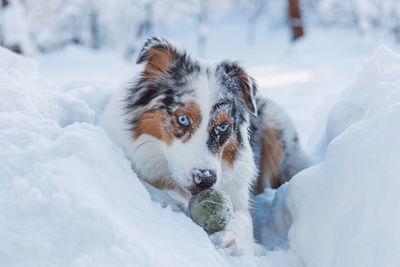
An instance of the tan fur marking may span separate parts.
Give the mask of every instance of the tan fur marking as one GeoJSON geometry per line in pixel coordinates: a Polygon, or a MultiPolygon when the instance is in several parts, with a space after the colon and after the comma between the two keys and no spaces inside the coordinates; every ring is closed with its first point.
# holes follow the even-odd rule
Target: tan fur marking
{"type": "Polygon", "coordinates": [[[175,111],[173,116],[171,116],[171,130],[175,136],[176,136],[180,137],[183,142],[187,142],[195,131],[196,131],[200,124],[201,119],[201,115],[200,110],[197,104],[193,102],[190,102],[184,107],[175,111]],[[187,116],[190,122],[190,124],[188,127],[184,127],[179,124],[177,120],[177,117],[183,115],[187,116]]]}
{"type": "Polygon", "coordinates": [[[271,187],[272,188],[278,188],[281,184],[278,178],[277,172],[277,168],[278,168],[283,156],[283,147],[280,140],[281,136],[281,131],[274,129],[268,129],[263,131],[261,143],[262,143],[261,155],[260,166],[259,171],[260,171],[256,187],[254,191],[255,195],[259,194],[263,192],[267,184],[267,178],[271,187]]]}
{"type": "MultiPolygon", "coordinates": [[[[219,154],[222,159],[223,160],[231,167],[233,167],[235,159],[236,159],[237,151],[237,137],[235,133],[233,133],[228,142],[222,147],[217,147],[213,148],[214,155],[215,154],[219,154]]],[[[214,127],[217,127],[219,125],[226,124],[231,125],[233,121],[232,122],[232,118],[229,117],[228,110],[223,110],[222,112],[218,113],[214,120],[214,127]]]]}
{"type": "Polygon", "coordinates": [[[143,134],[147,134],[152,136],[159,140],[164,142],[168,145],[172,144],[173,139],[173,135],[165,128],[164,124],[166,113],[162,110],[156,110],[154,111],[146,112],[141,114],[138,121],[137,126],[135,130],[134,137],[136,139],[143,134]]]}
{"type": "Polygon", "coordinates": [[[236,159],[237,151],[237,138],[236,134],[233,134],[233,135],[229,141],[224,147],[222,151],[222,159],[231,167],[233,167],[235,159],[236,159]]]}
{"type": "Polygon", "coordinates": [[[159,49],[155,48],[150,51],[149,52],[146,58],[147,58],[147,63],[144,72],[151,77],[155,77],[158,78],[163,76],[167,71],[170,63],[172,59],[172,54],[169,50],[165,49],[159,49]]]}
{"type": "Polygon", "coordinates": [[[243,86],[246,90],[246,91],[250,90],[249,79],[247,75],[241,72],[240,73],[239,71],[238,76],[240,79],[242,83],[242,88],[243,86]]]}
{"type": "Polygon", "coordinates": [[[192,126],[193,124],[196,128],[198,127],[200,123],[201,117],[200,109],[199,109],[198,105],[193,102],[192,102],[188,104],[184,109],[189,113],[191,118],[192,118],[192,126]]]}
{"type": "Polygon", "coordinates": [[[253,106],[251,98],[251,93],[250,82],[248,76],[244,73],[239,71],[238,76],[240,78],[242,87],[243,98],[246,104],[249,109],[253,106]]]}
{"type": "Polygon", "coordinates": [[[136,139],[143,134],[147,134],[152,136],[159,140],[164,142],[168,145],[172,144],[172,142],[175,137],[179,137],[184,142],[188,141],[193,133],[194,133],[199,126],[201,119],[201,115],[199,107],[193,102],[191,102],[181,109],[179,109],[169,118],[165,111],[161,109],[142,113],[139,118],[135,131],[134,138],[136,139]],[[190,125],[186,127],[181,126],[177,121],[177,115],[186,115],[190,121],[190,125]]]}
{"type": "Polygon", "coordinates": [[[222,112],[218,113],[216,117],[215,118],[215,125],[228,124],[232,124],[232,119],[229,117],[228,112],[227,110],[223,110],[222,112]]]}

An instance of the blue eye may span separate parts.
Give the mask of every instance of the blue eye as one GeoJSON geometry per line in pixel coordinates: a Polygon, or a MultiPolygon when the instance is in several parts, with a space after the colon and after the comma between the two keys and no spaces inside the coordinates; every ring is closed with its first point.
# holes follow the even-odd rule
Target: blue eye
{"type": "Polygon", "coordinates": [[[186,117],[188,116],[182,115],[178,117],[178,121],[181,125],[188,126],[189,124],[189,119],[186,117]]]}
{"type": "Polygon", "coordinates": [[[221,132],[224,132],[228,129],[229,125],[228,124],[225,124],[218,126],[218,130],[221,132]]]}

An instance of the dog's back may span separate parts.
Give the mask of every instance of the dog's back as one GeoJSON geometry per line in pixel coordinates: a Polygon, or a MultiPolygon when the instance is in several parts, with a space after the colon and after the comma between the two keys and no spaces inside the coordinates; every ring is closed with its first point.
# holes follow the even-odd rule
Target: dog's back
{"type": "Polygon", "coordinates": [[[284,110],[271,100],[264,98],[257,98],[257,116],[252,116],[250,129],[251,143],[254,155],[254,159],[259,173],[253,188],[253,194],[257,195],[263,192],[266,187],[277,188],[284,183],[290,180],[292,176],[309,165],[308,160],[303,151],[299,142],[298,135],[292,122],[284,110]]]}

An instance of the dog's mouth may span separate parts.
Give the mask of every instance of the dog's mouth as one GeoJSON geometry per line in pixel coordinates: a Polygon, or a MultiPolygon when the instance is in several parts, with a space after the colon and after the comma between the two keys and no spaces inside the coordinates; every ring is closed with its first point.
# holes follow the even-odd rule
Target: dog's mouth
{"type": "Polygon", "coordinates": [[[199,193],[204,190],[209,189],[207,188],[203,188],[199,186],[195,185],[191,185],[193,186],[187,187],[188,192],[189,190],[192,196],[193,196],[199,193]]]}
{"type": "Polygon", "coordinates": [[[187,189],[191,194],[193,196],[197,194],[202,191],[202,190],[203,189],[198,186],[194,184],[188,187],[187,188],[187,189]]]}
{"type": "Polygon", "coordinates": [[[189,190],[192,196],[197,194],[202,190],[198,187],[196,186],[192,186],[194,187],[189,188],[189,190]]]}

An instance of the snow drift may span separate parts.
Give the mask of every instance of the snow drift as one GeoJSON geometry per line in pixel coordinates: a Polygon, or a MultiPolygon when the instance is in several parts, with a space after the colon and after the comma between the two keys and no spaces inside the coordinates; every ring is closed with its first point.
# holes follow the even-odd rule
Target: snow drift
{"type": "Polygon", "coordinates": [[[400,191],[399,173],[400,129],[400,56],[381,46],[376,50],[372,58],[365,62],[355,83],[345,90],[341,98],[332,109],[329,115],[324,135],[318,150],[322,155],[315,156],[326,159],[320,164],[303,171],[277,190],[269,189],[255,199],[256,211],[254,215],[255,221],[256,237],[269,249],[290,248],[302,261],[306,267],[371,267],[375,266],[391,267],[400,266],[400,232],[398,226],[400,222],[400,208],[398,204],[400,191]]]}
{"type": "Polygon", "coordinates": [[[400,266],[400,208],[399,204],[400,186],[400,166],[399,162],[400,138],[400,56],[382,47],[377,49],[372,58],[365,63],[356,82],[344,92],[343,96],[330,113],[327,128],[328,141],[334,139],[329,144],[324,162],[301,173],[292,180],[288,189],[288,206],[294,219],[289,234],[290,247],[303,261],[307,267],[319,266],[330,267],[377,267],[400,266]]]}

